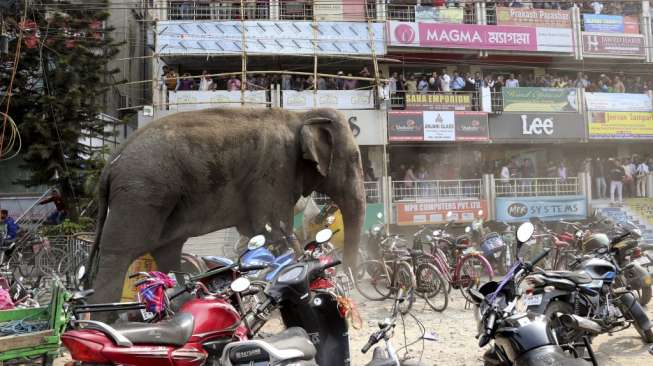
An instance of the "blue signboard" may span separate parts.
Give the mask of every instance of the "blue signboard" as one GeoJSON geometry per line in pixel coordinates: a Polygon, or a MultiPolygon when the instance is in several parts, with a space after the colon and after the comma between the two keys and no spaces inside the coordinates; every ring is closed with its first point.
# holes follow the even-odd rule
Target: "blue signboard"
{"type": "Polygon", "coordinates": [[[543,220],[578,219],[583,219],[587,217],[587,209],[586,198],[580,194],[573,196],[553,196],[531,197],[504,197],[496,198],[496,219],[500,221],[511,222],[519,222],[526,221],[532,217],[538,217],[543,220]]]}
{"type": "Polygon", "coordinates": [[[617,15],[591,14],[583,14],[584,30],[587,32],[606,32],[623,33],[625,32],[624,17],[617,15]]]}

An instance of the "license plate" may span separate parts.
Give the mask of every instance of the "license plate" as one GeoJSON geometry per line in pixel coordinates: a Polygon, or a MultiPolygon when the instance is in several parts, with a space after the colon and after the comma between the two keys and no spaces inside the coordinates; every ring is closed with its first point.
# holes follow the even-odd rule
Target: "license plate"
{"type": "Polygon", "coordinates": [[[649,258],[647,257],[641,257],[636,259],[633,261],[639,264],[644,266],[650,264],[651,262],[649,258]]]}
{"type": "Polygon", "coordinates": [[[536,295],[527,295],[523,296],[523,301],[524,305],[529,306],[533,306],[540,305],[542,302],[543,296],[542,294],[538,294],[536,295]]]}

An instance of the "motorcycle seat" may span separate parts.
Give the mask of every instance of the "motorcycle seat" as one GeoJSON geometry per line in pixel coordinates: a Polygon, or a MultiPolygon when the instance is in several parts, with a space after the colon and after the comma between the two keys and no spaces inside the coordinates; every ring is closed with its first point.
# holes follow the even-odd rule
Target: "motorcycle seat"
{"type": "Polygon", "coordinates": [[[555,279],[565,279],[573,282],[578,285],[592,283],[592,278],[586,274],[568,271],[547,271],[543,273],[544,276],[555,279]]]}
{"type": "Polygon", "coordinates": [[[298,327],[291,327],[278,334],[268,337],[239,342],[233,342],[228,345],[223,352],[223,358],[228,357],[232,364],[247,364],[270,361],[312,361],[317,353],[315,346],[312,344],[305,330],[298,327]]]}
{"type": "Polygon", "coordinates": [[[194,317],[189,313],[179,313],[171,319],[161,321],[157,323],[142,323],[130,322],[113,325],[113,328],[134,344],[159,345],[163,345],[182,346],[187,343],[191,336],[194,329],[194,317]]]}
{"type": "Polygon", "coordinates": [[[262,340],[280,350],[292,349],[301,351],[304,355],[303,360],[310,360],[314,358],[317,352],[315,346],[311,343],[307,333],[303,328],[297,327],[290,327],[278,334],[266,337],[262,340]]]}

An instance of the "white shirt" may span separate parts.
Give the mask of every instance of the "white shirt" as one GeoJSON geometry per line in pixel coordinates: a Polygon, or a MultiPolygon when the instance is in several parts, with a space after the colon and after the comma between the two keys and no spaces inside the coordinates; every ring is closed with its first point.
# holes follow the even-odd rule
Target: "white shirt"
{"type": "Polygon", "coordinates": [[[213,80],[210,78],[208,78],[202,77],[200,81],[199,88],[197,89],[204,91],[209,90],[212,84],[213,84],[213,80]]]}
{"type": "Polygon", "coordinates": [[[451,77],[447,74],[443,74],[440,78],[441,78],[441,85],[442,91],[447,92],[451,91],[450,90],[451,77]]]}
{"type": "Polygon", "coordinates": [[[519,83],[518,79],[507,79],[506,82],[506,87],[509,88],[514,88],[519,87],[519,83]]]}
{"type": "Polygon", "coordinates": [[[590,6],[594,9],[594,13],[597,14],[601,14],[602,10],[604,6],[601,2],[595,1],[590,4],[590,6]]]}
{"type": "Polygon", "coordinates": [[[506,180],[510,178],[510,174],[509,169],[507,166],[503,166],[500,174],[502,179],[506,179],[506,180]]]}
{"type": "Polygon", "coordinates": [[[649,168],[647,164],[641,163],[640,163],[637,168],[637,173],[640,174],[648,174],[649,172],[649,168]]]}

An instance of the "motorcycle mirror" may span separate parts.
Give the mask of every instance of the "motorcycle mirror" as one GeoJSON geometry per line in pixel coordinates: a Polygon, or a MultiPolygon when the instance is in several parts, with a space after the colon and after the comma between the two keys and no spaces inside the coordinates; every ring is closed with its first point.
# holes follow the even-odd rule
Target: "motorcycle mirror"
{"type": "Polygon", "coordinates": [[[478,217],[482,217],[484,213],[484,212],[482,209],[477,212],[478,217]]]}
{"type": "Polygon", "coordinates": [[[327,225],[332,225],[335,221],[335,217],[332,215],[331,215],[327,217],[326,221],[327,225]]]}
{"type": "Polygon", "coordinates": [[[376,215],[378,219],[382,219],[383,218],[383,214],[380,212],[378,213],[376,214],[378,215],[376,215]]]}
{"type": "Polygon", "coordinates": [[[86,270],[85,265],[81,265],[78,269],[76,275],[78,280],[82,280],[83,276],[84,278],[85,272],[86,270]]]}
{"type": "Polygon", "coordinates": [[[470,226],[466,226],[465,231],[465,233],[469,233],[471,232],[471,228],[470,226]]]}
{"type": "Polygon", "coordinates": [[[534,225],[530,222],[525,222],[521,224],[517,230],[517,238],[518,242],[523,243],[529,241],[534,233],[535,229],[534,225]]]}
{"type": "Polygon", "coordinates": [[[485,298],[483,294],[481,292],[474,288],[470,288],[467,290],[469,295],[472,300],[476,305],[480,305],[484,300],[485,298]]]}
{"type": "Polygon", "coordinates": [[[253,250],[257,249],[261,247],[265,244],[266,240],[264,235],[256,235],[249,240],[247,247],[248,250],[253,250]]]}
{"type": "Polygon", "coordinates": [[[330,240],[333,234],[333,233],[329,228],[321,230],[316,234],[315,241],[318,243],[324,243],[330,240]]]}
{"type": "Polygon", "coordinates": [[[242,292],[246,290],[250,287],[250,280],[245,277],[239,277],[231,283],[230,287],[233,292],[238,293],[242,292]]]}
{"type": "Polygon", "coordinates": [[[439,230],[435,230],[432,232],[433,236],[437,236],[436,237],[440,235],[441,231],[439,230]]]}
{"type": "Polygon", "coordinates": [[[270,225],[266,223],[265,225],[265,229],[269,234],[272,230],[272,229],[270,225]]]}

